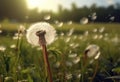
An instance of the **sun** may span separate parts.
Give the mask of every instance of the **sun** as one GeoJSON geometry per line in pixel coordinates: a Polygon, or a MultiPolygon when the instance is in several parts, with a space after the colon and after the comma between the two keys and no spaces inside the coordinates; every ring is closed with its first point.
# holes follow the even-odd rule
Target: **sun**
{"type": "Polygon", "coordinates": [[[57,5],[54,0],[26,0],[28,8],[31,9],[38,8],[39,11],[44,11],[45,10],[50,11],[48,10],[56,11],[56,7],[57,5]]]}

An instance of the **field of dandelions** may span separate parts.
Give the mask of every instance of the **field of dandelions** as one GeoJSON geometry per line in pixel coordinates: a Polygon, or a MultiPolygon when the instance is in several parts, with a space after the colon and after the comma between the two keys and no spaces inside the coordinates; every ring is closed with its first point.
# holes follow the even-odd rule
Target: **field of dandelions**
{"type": "Polygon", "coordinates": [[[50,23],[50,27],[52,27],[52,30],[48,28],[46,28],[47,26],[43,24],[36,26],[38,28],[34,29],[33,30],[32,24],[16,23],[0,23],[0,82],[50,82],[49,79],[49,72],[47,76],[46,75],[46,71],[42,49],[41,45],[39,45],[39,39],[36,34],[32,34],[37,30],[47,31],[45,36],[46,41],[45,43],[47,48],[48,58],[52,75],[52,81],[55,82],[119,82],[120,80],[120,24],[116,23],[96,23],[98,24],[92,23],[84,24],[84,23],[88,22],[86,21],[82,24],[78,23],[74,23],[71,21],[66,22],[66,23],[55,21],[55,23],[50,23]],[[31,25],[32,29],[29,29],[31,25]],[[29,33],[28,35],[26,34],[29,33]]]}

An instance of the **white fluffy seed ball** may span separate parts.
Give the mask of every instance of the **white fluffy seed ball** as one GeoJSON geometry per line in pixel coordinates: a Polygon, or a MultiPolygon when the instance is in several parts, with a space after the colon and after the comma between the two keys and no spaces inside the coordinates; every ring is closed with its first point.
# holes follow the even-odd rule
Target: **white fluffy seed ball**
{"type": "Polygon", "coordinates": [[[26,36],[27,37],[27,41],[31,44],[35,46],[39,46],[39,38],[36,34],[36,32],[41,31],[45,31],[46,32],[45,35],[45,39],[47,44],[49,44],[53,42],[55,38],[56,34],[56,32],[54,28],[53,29],[53,25],[52,27],[49,23],[45,22],[39,22],[34,24],[33,24],[28,28],[26,36]]]}

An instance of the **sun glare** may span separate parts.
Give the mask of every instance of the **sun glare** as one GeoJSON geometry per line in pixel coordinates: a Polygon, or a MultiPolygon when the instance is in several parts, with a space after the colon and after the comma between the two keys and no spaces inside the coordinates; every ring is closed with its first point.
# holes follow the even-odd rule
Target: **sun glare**
{"type": "Polygon", "coordinates": [[[53,1],[55,0],[27,0],[27,4],[29,9],[39,8],[38,9],[39,11],[46,10],[47,10],[50,11],[48,10],[56,11],[56,8],[57,4],[53,1]]]}

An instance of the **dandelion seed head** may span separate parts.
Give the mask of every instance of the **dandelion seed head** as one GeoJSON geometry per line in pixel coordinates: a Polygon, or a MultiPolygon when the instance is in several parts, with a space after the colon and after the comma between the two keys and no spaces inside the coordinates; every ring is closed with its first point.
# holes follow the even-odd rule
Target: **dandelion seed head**
{"type": "Polygon", "coordinates": [[[69,42],[71,38],[69,37],[68,36],[65,40],[66,44],[67,43],[69,42]]]}
{"type": "Polygon", "coordinates": [[[99,37],[97,38],[102,39],[103,37],[103,35],[99,35],[99,37]]]}
{"type": "Polygon", "coordinates": [[[36,32],[41,31],[45,31],[45,39],[47,44],[49,44],[53,42],[55,38],[56,34],[56,32],[54,28],[53,29],[53,25],[52,27],[49,23],[45,22],[38,22],[40,23],[36,23],[32,25],[31,25],[27,31],[26,38],[27,36],[27,41],[31,44],[37,46],[39,46],[39,38],[36,34],[36,32]]]}
{"type": "Polygon", "coordinates": [[[81,25],[82,24],[87,24],[88,22],[88,18],[84,17],[80,20],[81,25]]]}
{"type": "Polygon", "coordinates": [[[85,53],[89,58],[94,57],[99,54],[100,50],[99,52],[99,46],[94,44],[89,45],[85,50],[85,53]]]}

